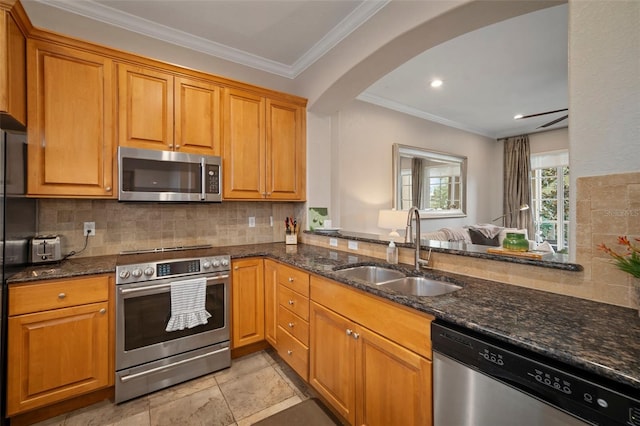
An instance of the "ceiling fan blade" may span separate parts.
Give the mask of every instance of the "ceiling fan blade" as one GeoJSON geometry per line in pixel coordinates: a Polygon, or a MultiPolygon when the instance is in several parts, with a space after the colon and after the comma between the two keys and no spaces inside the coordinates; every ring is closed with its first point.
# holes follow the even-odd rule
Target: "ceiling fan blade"
{"type": "Polygon", "coordinates": [[[540,126],[537,129],[549,127],[550,126],[564,120],[568,118],[568,114],[564,116],[559,118],[551,121],[540,126]]]}
{"type": "Polygon", "coordinates": [[[544,115],[556,113],[566,111],[568,111],[568,108],[564,108],[566,109],[562,109],[550,111],[539,113],[527,115],[517,118],[519,119],[523,119],[535,117],[544,115]]]}

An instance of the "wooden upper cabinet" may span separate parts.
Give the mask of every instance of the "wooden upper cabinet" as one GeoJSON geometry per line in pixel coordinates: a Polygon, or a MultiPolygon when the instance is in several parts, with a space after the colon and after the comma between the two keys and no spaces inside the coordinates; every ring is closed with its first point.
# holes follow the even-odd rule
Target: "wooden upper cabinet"
{"type": "Polygon", "coordinates": [[[114,198],[115,147],[113,141],[113,64],[111,60],[102,56],[44,41],[29,40],[27,44],[28,100],[28,195],[34,196],[114,198]]]}
{"type": "Polygon", "coordinates": [[[224,89],[224,117],[223,168],[223,198],[232,199],[263,199],[266,194],[264,174],[265,160],[265,99],[258,95],[235,89],[224,89]]]}
{"type": "Polygon", "coordinates": [[[173,75],[135,66],[118,64],[118,75],[119,145],[133,147],[164,150],[173,150],[173,75]]]}
{"type": "Polygon", "coordinates": [[[266,103],[266,186],[267,198],[274,199],[297,200],[304,200],[306,196],[306,146],[304,130],[306,126],[305,121],[306,114],[304,108],[289,103],[268,99],[266,103]]]}
{"type": "Polygon", "coordinates": [[[220,86],[209,82],[177,76],[173,74],[131,65],[118,64],[119,145],[158,150],[172,150],[196,154],[213,155],[220,155],[220,86]]]}
{"type": "Polygon", "coordinates": [[[12,15],[7,11],[0,9],[0,128],[14,128],[19,129],[24,127],[27,121],[26,102],[26,39],[12,15]]]}
{"type": "Polygon", "coordinates": [[[305,138],[306,118],[304,107],[282,101],[273,100],[253,93],[235,89],[225,89],[223,100],[224,117],[223,130],[224,136],[223,149],[224,199],[245,199],[304,200],[306,196],[306,142],[305,138]]]}
{"type": "Polygon", "coordinates": [[[221,91],[220,87],[212,83],[180,77],[175,77],[175,150],[183,152],[219,156],[221,152],[220,142],[221,128],[220,103],[221,91]]]}

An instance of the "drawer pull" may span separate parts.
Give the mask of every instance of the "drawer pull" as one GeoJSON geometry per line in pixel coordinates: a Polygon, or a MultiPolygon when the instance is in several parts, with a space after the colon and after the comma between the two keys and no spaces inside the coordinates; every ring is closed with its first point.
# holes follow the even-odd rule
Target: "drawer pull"
{"type": "Polygon", "coordinates": [[[99,313],[101,314],[105,314],[106,313],[106,309],[105,308],[101,308],[103,309],[100,309],[99,313]]]}
{"type": "Polygon", "coordinates": [[[290,299],[288,302],[289,305],[294,305],[295,302],[293,302],[295,301],[290,299]]]}
{"type": "Polygon", "coordinates": [[[287,354],[290,355],[294,354],[293,353],[293,351],[291,350],[287,350],[287,354]]]}
{"type": "Polygon", "coordinates": [[[66,294],[64,293],[59,293],[58,296],[59,299],[63,299],[66,298],[66,294]]]}
{"type": "Polygon", "coordinates": [[[289,282],[293,282],[294,280],[294,278],[293,277],[289,277],[288,280],[289,282]]]}
{"type": "Polygon", "coordinates": [[[290,328],[293,328],[295,324],[293,322],[289,322],[288,325],[290,328]]]}

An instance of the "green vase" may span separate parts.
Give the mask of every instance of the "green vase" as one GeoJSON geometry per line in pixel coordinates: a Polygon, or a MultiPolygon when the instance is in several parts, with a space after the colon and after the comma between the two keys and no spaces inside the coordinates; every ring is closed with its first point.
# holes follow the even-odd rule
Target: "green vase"
{"type": "Polygon", "coordinates": [[[529,247],[529,242],[525,239],[525,235],[521,233],[507,233],[505,238],[503,241],[503,248],[506,250],[513,251],[524,252],[528,251],[529,247]]]}

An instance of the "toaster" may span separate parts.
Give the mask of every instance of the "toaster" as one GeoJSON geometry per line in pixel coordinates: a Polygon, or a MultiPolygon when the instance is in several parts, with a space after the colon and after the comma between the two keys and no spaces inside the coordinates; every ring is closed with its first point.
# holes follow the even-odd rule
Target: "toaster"
{"type": "Polygon", "coordinates": [[[61,260],[61,246],[60,237],[56,235],[40,235],[31,239],[31,263],[35,264],[40,263],[53,262],[61,260]]]}

